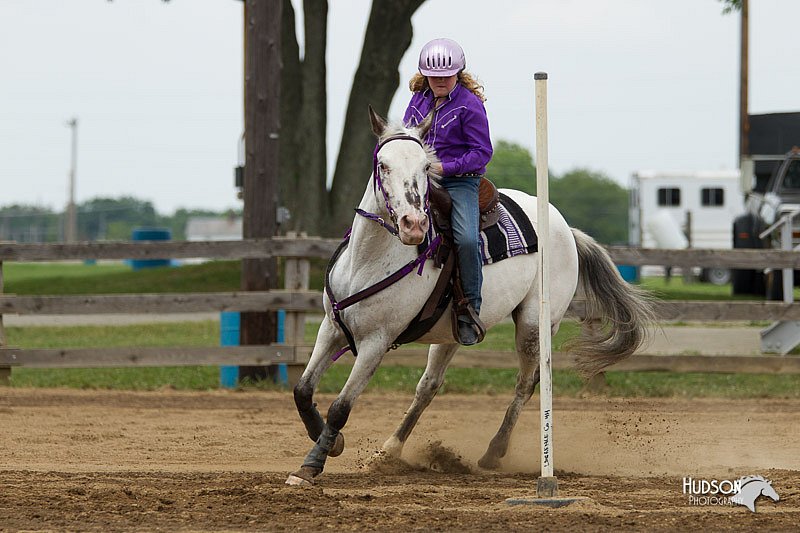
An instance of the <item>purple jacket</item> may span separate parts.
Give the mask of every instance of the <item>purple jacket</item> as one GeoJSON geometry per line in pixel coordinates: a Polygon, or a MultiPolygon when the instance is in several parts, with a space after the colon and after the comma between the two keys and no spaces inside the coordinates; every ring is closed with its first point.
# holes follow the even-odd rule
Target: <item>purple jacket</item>
{"type": "MultiPolygon", "coordinates": [[[[485,174],[486,166],[491,159],[493,153],[486,110],[480,99],[470,91],[457,83],[445,102],[435,112],[434,123],[425,139],[426,143],[432,146],[442,163],[444,178],[469,173],[485,174]]],[[[414,93],[405,113],[403,123],[409,126],[415,126],[422,122],[433,107],[434,96],[430,88],[424,91],[414,93]]]]}

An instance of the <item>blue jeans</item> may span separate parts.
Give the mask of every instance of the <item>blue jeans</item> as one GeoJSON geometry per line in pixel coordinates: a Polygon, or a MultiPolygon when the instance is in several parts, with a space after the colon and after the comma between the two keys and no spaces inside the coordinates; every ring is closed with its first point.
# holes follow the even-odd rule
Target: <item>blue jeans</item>
{"type": "Polygon", "coordinates": [[[479,313],[481,307],[482,267],[482,262],[479,247],[479,200],[478,195],[480,178],[474,177],[451,177],[442,179],[442,185],[449,193],[452,199],[452,211],[451,220],[457,252],[462,284],[465,294],[475,311],[479,313]]]}

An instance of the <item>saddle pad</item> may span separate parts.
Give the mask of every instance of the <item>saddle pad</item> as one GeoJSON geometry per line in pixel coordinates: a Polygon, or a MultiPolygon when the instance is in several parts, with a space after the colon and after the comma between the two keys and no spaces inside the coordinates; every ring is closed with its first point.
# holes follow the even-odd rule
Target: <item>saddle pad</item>
{"type": "Polygon", "coordinates": [[[482,259],[484,265],[491,264],[513,256],[534,253],[538,250],[538,239],[531,222],[520,206],[510,198],[502,193],[500,193],[499,219],[497,224],[486,228],[480,232],[480,248],[482,259]]]}

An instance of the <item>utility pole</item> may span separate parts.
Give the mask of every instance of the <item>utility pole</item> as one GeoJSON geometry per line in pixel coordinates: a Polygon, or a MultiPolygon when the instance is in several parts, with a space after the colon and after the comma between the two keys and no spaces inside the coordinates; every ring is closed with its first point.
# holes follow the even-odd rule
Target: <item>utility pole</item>
{"type": "MultiPolygon", "coordinates": [[[[245,148],[243,238],[272,238],[277,232],[278,177],[280,114],[281,40],[282,0],[246,0],[244,8],[245,18],[245,148]]],[[[277,314],[273,312],[242,312],[240,327],[240,344],[245,345],[269,344],[277,340],[277,314]]],[[[275,258],[242,260],[241,288],[246,291],[263,291],[277,288],[277,263],[275,258]]],[[[239,377],[257,379],[277,374],[270,367],[240,367],[239,377]]]]}
{"type": "Polygon", "coordinates": [[[750,153],[749,142],[749,132],[750,128],[749,124],[748,105],[748,77],[749,62],[748,58],[749,40],[749,33],[748,29],[749,23],[749,11],[748,0],[742,0],[741,4],[740,41],[740,82],[739,115],[739,161],[741,169],[743,160],[750,153]]]}
{"type": "Polygon", "coordinates": [[[71,162],[69,174],[68,197],[68,201],[66,209],[66,217],[64,223],[64,242],[77,242],[77,214],[75,202],[75,189],[77,156],[77,136],[78,118],[73,118],[65,124],[71,128],[71,162]]]}

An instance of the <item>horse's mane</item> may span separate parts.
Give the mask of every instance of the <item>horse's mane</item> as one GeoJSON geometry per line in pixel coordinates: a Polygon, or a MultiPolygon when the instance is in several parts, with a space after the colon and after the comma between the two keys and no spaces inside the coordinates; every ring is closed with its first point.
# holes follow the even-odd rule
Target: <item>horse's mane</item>
{"type": "Polygon", "coordinates": [[[741,486],[743,487],[747,484],[754,481],[761,481],[770,484],[770,481],[764,478],[763,476],[759,475],[751,475],[753,476],[748,476],[740,478],[741,486]]]}
{"type": "MultiPolygon", "coordinates": [[[[388,123],[383,133],[379,139],[380,143],[393,136],[402,135],[408,135],[420,140],[426,155],[427,159],[430,164],[441,163],[436,155],[434,150],[420,137],[419,132],[416,128],[403,126],[402,122],[397,121],[393,121],[388,123]]],[[[429,176],[432,180],[435,186],[439,187],[441,176],[429,171],[429,176]]]]}

